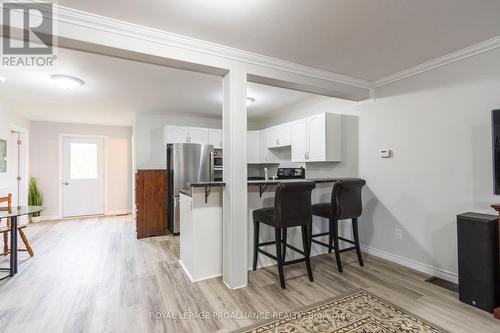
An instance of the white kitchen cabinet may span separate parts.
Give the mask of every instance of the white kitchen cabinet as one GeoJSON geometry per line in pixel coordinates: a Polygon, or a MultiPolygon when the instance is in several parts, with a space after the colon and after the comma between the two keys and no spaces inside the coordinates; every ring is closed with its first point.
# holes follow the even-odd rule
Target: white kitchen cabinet
{"type": "Polygon", "coordinates": [[[248,131],[247,134],[247,163],[250,164],[257,164],[261,163],[260,152],[260,131],[248,131]]]}
{"type": "Polygon", "coordinates": [[[208,144],[209,142],[209,132],[208,128],[189,127],[189,142],[192,143],[208,144]]]}
{"type": "Polygon", "coordinates": [[[291,123],[286,123],[271,127],[267,129],[267,148],[276,148],[281,147],[290,146],[291,142],[291,123]]]}
{"type": "Polygon", "coordinates": [[[209,144],[213,145],[215,149],[221,149],[222,147],[222,130],[218,129],[209,129],[209,144]]]}
{"type": "Polygon", "coordinates": [[[292,140],[291,145],[291,155],[292,161],[297,162],[305,162],[307,157],[308,147],[308,133],[307,129],[308,123],[306,118],[295,121],[293,121],[291,125],[292,140]]]}
{"type": "Polygon", "coordinates": [[[261,165],[262,164],[269,163],[279,163],[279,159],[276,156],[272,150],[268,149],[268,141],[267,137],[269,132],[269,129],[263,129],[259,131],[260,136],[260,140],[259,144],[260,148],[260,155],[259,153],[261,165]]]}
{"type": "Polygon", "coordinates": [[[180,126],[174,126],[168,125],[164,127],[164,139],[165,143],[185,143],[189,142],[189,129],[188,127],[180,126]]]}
{"type": "Polygon", "coordinates": [[[330,113],[323,113],[292,122],[292,162],[336,162],[341,161],[341,115],[330,113]]]}

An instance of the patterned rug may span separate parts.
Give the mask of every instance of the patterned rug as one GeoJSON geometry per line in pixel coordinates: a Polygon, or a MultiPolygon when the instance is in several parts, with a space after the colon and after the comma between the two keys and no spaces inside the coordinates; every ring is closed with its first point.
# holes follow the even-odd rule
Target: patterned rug
{"type": "Polygon", "coordinates": [[[335,299],[331,299],[309,307],[300,311],[283,314],[280,318],[236,331],[241,333],[282,332],[299,333],[303,332],[354,333],[441,333],[446,331],[411,314],[363,290],[360,290],[352,294],[335,299]]]}

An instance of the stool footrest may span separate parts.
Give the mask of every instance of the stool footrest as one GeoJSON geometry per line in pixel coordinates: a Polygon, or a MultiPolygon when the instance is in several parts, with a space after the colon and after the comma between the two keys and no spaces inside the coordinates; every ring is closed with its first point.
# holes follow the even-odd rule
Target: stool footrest
{"type": "Polygon", "coordinates": [[[329,248],[330,247],[329,244],[313,239],[311,241],[314,243],[319,244],[321,245],[329,248]]]}
{"type": "Polygon", "coordinates": [[[322,232],[324,233],[320,233],[311,235],[312,238],[318,237],[325,236],[329,235],[329,232],[322,232]]]}
{"type": "Polygon", "coordinates": [[[341,240],[345,242],[347,242],[351,244],[355,244],[356,243],[352,240],[344,238],[339,236],[339,238],[338,236],[339,240],[341,240]]]}
{"type": "Polygon", "coordinates": [[[349,247],[347,248],[341,249],[340,248],[339,253],[342,253],[350,251],[356,250],[356,247],[349,247]]]}

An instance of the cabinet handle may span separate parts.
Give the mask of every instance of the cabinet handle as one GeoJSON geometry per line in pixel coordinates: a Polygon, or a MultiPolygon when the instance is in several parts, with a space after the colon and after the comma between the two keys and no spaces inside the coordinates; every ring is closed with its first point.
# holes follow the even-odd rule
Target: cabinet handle
{"type": "Polygon", "coordinates": [[[277,144],[280,145],[280,139],[278,137],[277,142],[277,144]]]}
{"type": "Polygon", "coordinates": [[[220,141],[220,147],[222,147],[222,141],[220,141]]]}
{"type": "Polygon", "coordinates": [[[304,155],[304,159],[307,159],[307,153],[305,151],[304,155]]]}

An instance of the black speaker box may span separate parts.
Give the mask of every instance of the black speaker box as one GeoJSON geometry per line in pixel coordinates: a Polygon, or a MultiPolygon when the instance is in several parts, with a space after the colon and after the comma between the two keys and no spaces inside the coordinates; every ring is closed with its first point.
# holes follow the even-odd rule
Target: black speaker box
{"type": "Polygon", "coordinates": [[[499,294],[499,253],[498,216],[475,213],[466,213],[457,216],[458,260],[459,300],[491,313],[497,305],[500,299],[499,294]]]}

